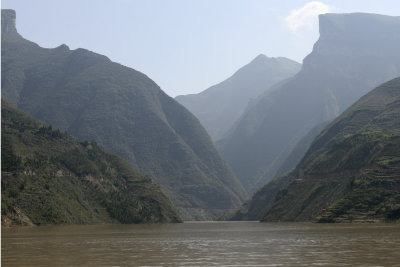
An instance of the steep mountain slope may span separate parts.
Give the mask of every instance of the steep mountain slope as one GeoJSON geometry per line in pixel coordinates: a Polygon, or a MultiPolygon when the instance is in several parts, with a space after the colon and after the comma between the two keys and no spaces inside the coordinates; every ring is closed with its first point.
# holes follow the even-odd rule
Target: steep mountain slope
{"type": "Polygon", "coordinates": [[[200,121],[214,140],[221,139],[240,117],[244,113],[250,102],[258,97],[263,93],[270,90],[273,85],[293,76],[300,70],[301,64],[286,58],[281,57],[277,58],[270,58],[262,54],[240,69],[229,78],[222,82],[207,89],[202,93],[178,96],[175,99],[193,113],[200,121]]]}
{"type": "Polygon", "coordinates": [[[30,117],[2,100],[2,133],[1,137],[2,181],[1,193],[2,203],[2,225],[25,224],[65,224],[72,223],[76,224],[101,223],[107,222],[136,223],[179,222],[180,219],[175,208],[159,186],[133,168],[123,159],[107,152],[94,143],[79,140],[30,117]]]}
{"type": "Polygon", "coordinates": [[[341,220],[378,219],[386,217],[400,218],[400,77],[382,85],[360,99],[333,122],[316,138],[305,156],[297,167],[296,180],[290,183],[286,188],[279,192],[273,206],[264,218],[266,220],[307,220],[315,218],[322,206],[329,206],[327,215],[320,219],[330,221],[341,220]]]}
{"type": "Polygon", "coordinates": [[[322,132],[314,141],[306,154],[294,171],[287,175],[276,179],[269,183],[257,192],[247,206],[242,207],[241,211],[231,214],[231,218],[240,219],[252,218],[267,221],[310,221],[316,218],[320,221],[343,221],[399,219],[400,215],[400,77],[380,86],[363,97],[325,128],[322,132]],[[326,215],[321,216],[322,207],[327,207],[326,215]]]}
{"type": "MultiPolygon", "coordinates": [[[[312,53],[305,58],[300,72],[273,92],[266,94],[251,108],[244,115],[230,135],[217,144],[223,157],[230,165],[249,193],[253,193],[263,184],[276,175],[277,171],[284,172],[288,170],[280,168],[301,139],[317,125],[330,120],[338,115],[361,96],[378,85],[400,75],[400,38],[400,17],[394,17],[371,14],[353,13],[355,14],[330,14],[320,15],[320,38],[314,46],[312,53]]],[[[293,158],[296,164],[305,151],[299,151],[298,158],[293,158]]]]}
{"type": "MultiPolygon", "coordinates": [[[[281,165],[279,169],[277,171],[275,175],[276,177],[281,176],[288,172],[288,170],[291,170],[295,168],[299,160],[300,159],[304,156],[306,152],[315,138],[328,124],[328,122],[324,122],[317,125],[308,132],[297,144],[293,149],[289,155],[281,165]]],[[[261,185],[260,188],[262,187],[261,185]]]]}
{"type": "Polygon", "coordinates": [[[2,20],[8,21],[1,25],[9,25],[2,28],[2,96],[10,102],[29,114],[77,137],[87,140],[95,141],[110,151],[126,159],[142,172],[161,184],[164,190],[179,210],[183,219],[213,219],[227,210],[237,206],[246,198],[246,194],[240,183],[228,166],[219,155],[207,133],[194,116],[173,99],[169,97],[151,80],[144,74],[110,61],[107,57],[82,49],[70,50],[65,44],[53,49],[44,49],[33,43],[22,38],[11,25],[16,13],[9,10],[2,10],[2,20]]]}

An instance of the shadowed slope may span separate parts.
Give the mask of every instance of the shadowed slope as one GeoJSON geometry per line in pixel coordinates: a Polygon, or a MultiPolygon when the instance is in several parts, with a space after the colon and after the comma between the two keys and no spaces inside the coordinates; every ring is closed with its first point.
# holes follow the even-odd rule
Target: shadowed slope
{"type": "MultiPolygon", "coordinates": [[[[142,172],[161,184],[164,190],[179,210],[184,219],[214,219],[224,212],[237,206],[246,198],[246,194],[240,183],[215,149],[211,140],[196,118],[181,105],[167,95],[147,76],[139,72],[110,61],[107,57],[82,49],[70,50],[65,44],[53,49],[44,49],[33,43],[24,39],[16,31],[2,28],[2,96],[13,104],[35,117],[85,140],[96,141],[108,150],[125,158],[142,172]]],[[[3,10],[1,15],[7,17],[13,11],[3,10]]]]}

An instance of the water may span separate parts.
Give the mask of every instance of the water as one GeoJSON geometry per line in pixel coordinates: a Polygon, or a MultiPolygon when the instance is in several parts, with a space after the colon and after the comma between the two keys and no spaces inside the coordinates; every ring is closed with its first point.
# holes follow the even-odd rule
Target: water
{"type": "Polygon", "coordinates": [[[293,223],[289,224],[248,222],[198,222],[194,223],[155,225],[108,225],[86,226],[58,226],[6,229],[2,229],[2,266],[400,266],[400,225],[390,224],[314,224],[293,223]]]}

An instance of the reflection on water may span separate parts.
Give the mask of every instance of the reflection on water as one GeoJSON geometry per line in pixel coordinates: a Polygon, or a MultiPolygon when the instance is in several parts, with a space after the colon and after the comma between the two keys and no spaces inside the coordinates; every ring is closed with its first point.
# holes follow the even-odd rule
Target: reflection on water
{"type": "Polygon", "coordinates": [[[60,226],[8,229],[2,229],[2,266],[310,266],[314,265],[337,266],[400,266],[400,225],[388,224],[311,224],[295,223],[275,224],[252,222],[199,222],[195,223],[156,225],[108,225],[86,226],[60,226]]]}

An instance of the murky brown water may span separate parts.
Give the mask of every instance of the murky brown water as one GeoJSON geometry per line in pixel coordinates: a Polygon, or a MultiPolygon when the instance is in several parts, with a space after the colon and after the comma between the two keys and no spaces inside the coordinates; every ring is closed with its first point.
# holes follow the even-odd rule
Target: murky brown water
{"type": "Polygon", "coordinates": [[[252,222],[200,222],[192,223],[161,225],[109,225],[87,226],[61,226],[9,229],[2,229],[2,266],[311,266],[315,265],[330,266],[400,266],[400,225],[386,224],[346,224],[336,225],[291,223],[293,224],[272,224],[252,222]]]}

